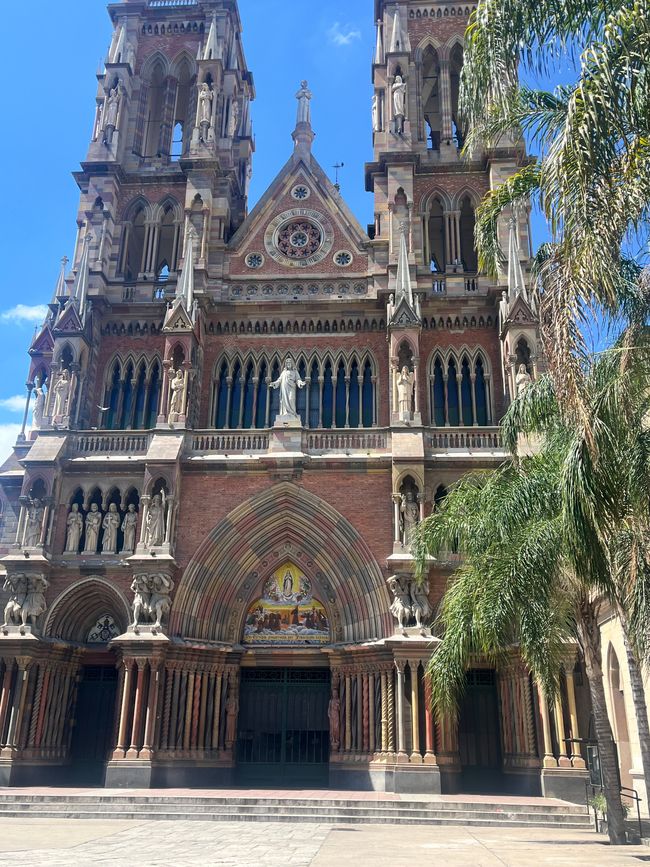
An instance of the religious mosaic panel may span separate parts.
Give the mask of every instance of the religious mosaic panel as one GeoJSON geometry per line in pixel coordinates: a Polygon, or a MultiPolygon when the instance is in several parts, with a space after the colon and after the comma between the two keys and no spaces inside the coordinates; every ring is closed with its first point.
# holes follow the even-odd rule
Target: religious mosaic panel
{"type": "Polygon", "coordinates": [[[277,570],[265,584],[262,597],[256,600],[248,611],[244,631],[243,644],[256,646],[321,645],[329,643],[330,639],[329,623],[325,609],[322,603],[313,597],[311,581],[293,563],[287,563],[277,570]]]}

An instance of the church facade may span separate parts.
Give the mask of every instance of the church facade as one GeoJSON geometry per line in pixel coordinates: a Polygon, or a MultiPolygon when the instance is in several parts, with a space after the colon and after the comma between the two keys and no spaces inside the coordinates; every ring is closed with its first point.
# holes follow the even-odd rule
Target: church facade
{"type": "Polygon", "coordinates": [[[457,114],[463,35],[472,7],[439,0],[376,0],[371,140],[364,182],[374,197],[374,223],[362,228],[314,157],[309,84],[298,87],[296,124],[286,163],[260,201],[249,212],[247,198],[254,148],[250,108],[256,88],[244,54],[236,0],[126,0],[108,6],[114,33],[98,89],[93,137],[79,173],[78,236],[69,271],[64,263],[44,323],[29,349],[33,422],[0,472],[5,615],[0,634],[0,779],[4,785],[79,781],[108,786],[213,786],[265,782],[408,792],[449,792],[481,789],[584,797],[585,760],[576,741],[588,726],[588,701],[575,651],[567,649],[562,694],[550,708],[515,655],[497,671],[477,659],[458,721],[435,718],[430,709],[426,665],[437,644],[429,626],[458,559],[455,553],[432,563],[428,583],[414,582],[410,540],[414,529],[464,472],[504,461],[497,423],[512,395],[537,375],[538,331],[529,275],[529,224],[525,209],[504,220],[500,230],[508,259],[501,281],[480,274],[472,237],[477,203],[527,159],[514,141],[461,158],[464,133],[457,114]]]}

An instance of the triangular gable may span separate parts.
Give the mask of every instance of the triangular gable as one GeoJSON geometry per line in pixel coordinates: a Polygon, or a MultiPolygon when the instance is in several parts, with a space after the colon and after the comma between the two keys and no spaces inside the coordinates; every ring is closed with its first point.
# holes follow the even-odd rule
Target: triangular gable
{"type": "MultiPolygon", "coordinates": [[[[326,214],[338,224],[339,231],[348,236],[360,253],[370,240],[352,212],[315,158],[311,155],[310,164],[292,154],[248,216],[230,240],[229,246],[231,250],[236,251],[263,225],[267,224],[283,209],[274,207],[286,190],[304,181],[314,188],[314,193],[303,205],[307,208],[322,207],[326,214]]],[[[296,201],[294,207],[299,208],[303,203],[296,201]]]]}
{"type": "Polygon", "coordinates": [[[194,326],[185,308],[183,301],[179,298],[174,303],[172,307],[168,310],[163,327],[163,332],[181,332],[185,333],[193,330],[194,326]]]}
{"type": "Polygon", "coordinates": [[[32,355],[48,354],[52,352],[54,347],[54,339],[49,325],[44,325],[41,330],[32,342],[29,352],[32,355]]]}
{"type": "Polygon", "coordinates": [[[538,320],[521,293],[516,298],[509,311],[507,321],[519,324],[537,325],[538,320]]]}
{"type": "Polygon", "coordinates": [[[411,308],[406,299],[402,299],[394,310],[389,323],[389,327],[420,327],[421,321],[414,310],[411,308]]]}
{"type": "Polygon", "coordinates": [[[83,325],[80,319],[76,304],[69,302],[59,317],[55,325],[54,330],[54,334],[63,334],[79,332],[83,332],[83,325]]]}

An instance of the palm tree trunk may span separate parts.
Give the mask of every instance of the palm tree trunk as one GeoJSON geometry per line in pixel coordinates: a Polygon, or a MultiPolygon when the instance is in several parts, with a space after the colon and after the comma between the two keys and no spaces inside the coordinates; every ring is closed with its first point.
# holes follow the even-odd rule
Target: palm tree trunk
{"type": "Polygon", "coordinates": [[[646,787],[646,792],[650,795],[650,727],[646,700],[641,671],[636,653],[629,638],[627,618],[624,611],[619,605],[619,617],[621,622],[630,680],[630,684],[639,740],[643,771],[646,787]]]}
{"type": "Polygon", "coordinates": [[[586,672],[589,685],[603,782],[603,790],[607,805],[607,818],[610,843],[614,845],[622,845],[626,843],[625,819],[621,800],[618,767],[613,738],[606,705],[602,667],[600,631],[594,602],[584,598],[577,606],[576,615],[576,624],[579,638],[585,661],[586,672]]]}

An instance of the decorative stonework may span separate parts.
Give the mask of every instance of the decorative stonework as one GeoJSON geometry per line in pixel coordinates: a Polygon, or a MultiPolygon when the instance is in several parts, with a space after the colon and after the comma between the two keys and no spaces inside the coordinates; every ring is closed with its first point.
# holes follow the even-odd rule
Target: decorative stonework
{"type": "Polygon", "coordinates": [[[264,263],[264,258],[263,254],[255,252],[247,254],[245,262],[247,267],[254,270],[260,269],[264,263]]]}
{"type": "Polygon", "coordinates": [[[352,264],[353,256],[351,252],[346,250],[341,250],[334,253],[333,260],[336,265],[340,267],[348,267],[352,264]]]}
{"type": "Polygon", "coordinates": [[[280,214],[270,223],[265,234],[265,247],[268,254],[279,264],[293,268],[310,267],[322,261],[332,249],[334,237],[333,229],[327,218],[320,212],[306,208],[296,208],[280,214]]]}
{"type": "Polygon", "coordinates": [[[275,298],[280,299],[316,298],[314,297],[327,298],[357,297],[367,295],[368,288],[366,283],[358,282],[331,283],[313,284],[300,283],[296,284],[281,283],[277,284],[250,285],[244,286],[236,284],[229,287],[228,294],[231,301],[245,301],[260,298],[267,300],[275,298]]]}
{"type": "Polygon", "coordinates": [[[303,201],[309,198],[311,194],[311,190],[309,188],[306,184],[297,184],[291,191],[291,197],[298,201],[303,201]]]}

